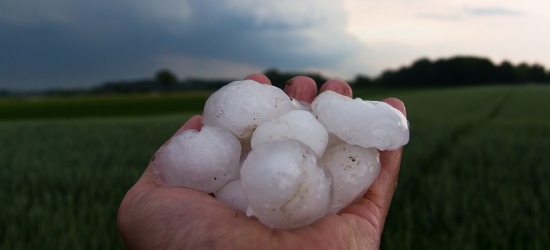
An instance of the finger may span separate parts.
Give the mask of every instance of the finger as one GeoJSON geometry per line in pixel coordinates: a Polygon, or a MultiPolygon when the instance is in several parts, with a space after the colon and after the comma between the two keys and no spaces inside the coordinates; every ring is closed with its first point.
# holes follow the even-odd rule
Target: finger
{"type": "Polygon", "coordinates": [[[202,126],[202,116],[200,115],[195,115],[192,117],[183,125],[175,132],[174,136],[179,134],[186,130],[190,129],[194,129],[195,130],[200,131],[200,130],[202,126]]]}
{"type": "Polygon", "coordinates": [[[323,84],[321,87],[320,91],[321,93],[327,90],[331,90],[345,96],[352,97],[353,95],[352,90],[349,84],[342,80],[336,79],[331,79],[323,84]]]}
{"type": "Polygon", "coordinates": [[[253,80],[262,84],[272,85],[270,84],[272,84],[270,80],[264,75],[260,73],[255,73],[250,75],[249,74],[246,78],[245,76],[245,80],[253,80]]]}
{"type": "Polygon", "coordinates": [[[283,91],[288,94],[287,95],[300,101],[305,101],[309,103],[313,101],[317,94],[317,86],[314,80],[311,78],[303,76],[296,76],[287,81],[283,91]]]}
{"type": "Polygon", "coordinates": [[[406,109],[404,103],[400,100],[396,98],[387,98],[383,100],[383,101],[389,104],[393,107],[397,109],[406,116],[406,109]]]}

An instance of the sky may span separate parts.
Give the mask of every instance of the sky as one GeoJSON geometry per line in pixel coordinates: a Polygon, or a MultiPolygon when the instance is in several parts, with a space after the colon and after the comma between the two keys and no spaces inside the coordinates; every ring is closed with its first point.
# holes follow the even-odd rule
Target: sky
{"type": "Polygon", "coordinates": [[[394,69],[407,65],[420,58],[438,59],[461,55],[486,57],[497,63],[507,60],[515,64],[522,62],[538,63],[550,68],[550,14],[550,0],[462,0],[265,0],[261,1],[243,0],[113,0],[0,0],[0,89],[17,90],[40,90],[54,88],[86,88],[109,81],[152,78],[159,69],[169,68],[181,79],[189,77],[218,78],[242,78],[249,74],[275,68],[284,71],[319,72],[330,78],[350,79],[359,74],[375,77],[387,69],[394,69]]]}

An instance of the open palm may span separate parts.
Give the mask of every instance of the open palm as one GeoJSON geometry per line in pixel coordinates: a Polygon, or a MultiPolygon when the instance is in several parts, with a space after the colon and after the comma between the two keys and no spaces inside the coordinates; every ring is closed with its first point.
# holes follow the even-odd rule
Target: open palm
{"type": "MultiPolygon", "coordinates": [[[[153,171],[154,157],[142,176],[127,193],[120,207],[118,215],[118,229],[125,243],[130,249],[378,249],[385,220],[397,182],[401,159],[402,149],[390,151],[382,151],[380,155],[381,165],[380,174],[364,196],[359,202],[352,204],[337,214],[327,216],[311,225],[291,230],[279,230],[266,227],[256,219],[247,216],[205,193],[196,190],[183,188],[163,187],[157,183],[153,171]]],[[[285,88],[285,92],[290,96],[299,100],[311,102],[316,95],[316,84],[308,77],[294,77],[285,88]]],[[[331,90],[351,97],[352,93],[348,84],[339,80],[331,80],[324,84],[320,91],[331,90]]],[[[201,129],[201,116],[193,116],[176,133],[180,133],[188,129],[201,129]]],[[[405,114],[405,107],[400,100],[393,98],[383,100],[405,114]]],[[[269,79],[259,73],[246,77],[265,84],[270,84],[269,79]]]]}

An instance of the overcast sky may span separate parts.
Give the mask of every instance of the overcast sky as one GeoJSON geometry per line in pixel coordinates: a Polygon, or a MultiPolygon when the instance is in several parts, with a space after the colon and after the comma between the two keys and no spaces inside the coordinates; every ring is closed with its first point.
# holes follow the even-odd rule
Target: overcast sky
{"type": "Polygon", "coordinates": [[[87,87],[111,80],[128,80],[152,77],[159,68],[170,68],[181,78],[190,77],[216,78],[220,77],[241,78],[251,73],[271,68],[292,71],[318,71],[328,76],[348,79],[360,73],[375,76],[385,69],[402,67],[421,57],[433,59],[458,55],[473,55],[487,57],[497,63],[503,61],[537,63],[550,67],[550,0],[483,0],[341,0],[262,0],[195,0],[87,0],[0,0],[0,89],[22,90],[58,87],[87,87]]]}

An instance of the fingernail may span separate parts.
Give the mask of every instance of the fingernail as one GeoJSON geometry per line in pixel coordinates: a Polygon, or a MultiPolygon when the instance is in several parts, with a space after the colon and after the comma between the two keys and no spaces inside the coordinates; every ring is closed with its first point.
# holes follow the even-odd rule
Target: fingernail
{"type": "Polygon", "coordinates": [[[266,84],[271,85],[271,82],[268,77],[260,73],[256,73],[249,75],[243,79],[248,80],[253,80],[257,82],[262,84],[266,84]]]}
{"type": "Polygon", "coordinates": [[[330,90],[345,96],[352,97],[352,90],[350,86],[345,82],[341,80],[337,79],[333,79],[326,82],[322,86],[320,91],[323,92],[327,90],[330,90]]]}
{"type": "Polygon", "coordinates": [[[317,93],[317,88],[314,80],[308,77],[302,76],[297,76],[290,79],[286,82],[284,89],[285,93],[291,97],[296,99],[300,101],[305,101],[311,103],[315,97],[317,93]]]}

